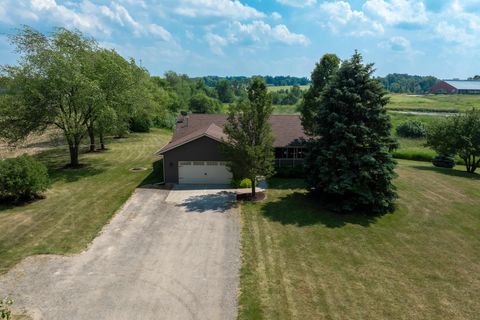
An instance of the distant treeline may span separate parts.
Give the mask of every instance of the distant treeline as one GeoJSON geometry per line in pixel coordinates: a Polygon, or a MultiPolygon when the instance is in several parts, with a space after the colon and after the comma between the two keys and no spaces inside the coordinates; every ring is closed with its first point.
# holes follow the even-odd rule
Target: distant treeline
{"type": "Polygon", "coordinates": [[[420,94],[428,93],[431,87],[440,80],[432,76],[422,76],[403,74],[398,74],[394,73],[386,76],[377,78],[383,85],[388,92],[395,93],[420,94]]]}
{"type": "MultiPolygon", "coordinates": [[[[268,86],[292,86],[296,85],[301,86],[310,84],[311,80],[305,77],[279,76],[259,76],[263,78],[268,86]]],[[[242,85],[247,86],[251,79],[251,77],[241,76],[229,76],[225,77],[213,76],[203,76],[205,77],[195,78],[196,79],[202,79],[207,86],[212,87],[217,86],[218,82],[222,80],[226,80],[234,85],[242,85]]]]}

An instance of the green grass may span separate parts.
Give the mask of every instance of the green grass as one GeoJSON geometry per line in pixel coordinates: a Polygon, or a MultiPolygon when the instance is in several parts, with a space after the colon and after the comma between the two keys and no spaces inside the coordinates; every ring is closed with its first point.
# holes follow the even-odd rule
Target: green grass
{"type": "MultiPolygon", "coordinates": [[[[156,129],[147,134],[132,134],[128,138],[115,140],[106,146],[110,149],[103,153],[82,154],[80,160],[86,167],[79,169],[62,169],[68,161],[68,151],[64,149],[53,149],[37,156],[48,165],[53,183],[51,187],[46,193],[46,198],[32,203],[19,206],[0,206],[0,273],[5,272],[24,257],[35,254],[64,254],[78,252],[86,248],[112,216],[128,198],[137,186],[160,179],[153,171],[152,163],[159,160],[153,153],[167,143],[172,132],[156,129]],[[130,172],[131,167],[143,167],[148,169],[140,172],[130,172]]],[[[157,161],[156,168],[161,168],[157,161]]]]}
{"type": "MultiPolygon", "coordinates": [[[[267,87],[270,92],[271,92],[277,91],[290,89],[294,86],[269,86],[267,87]]],[[[309,85],[301,85],[303,86],[298,86],[303,90],[309,90],[307,89],[311,86],[309,85]]]]}
{"type": "Polygon", "coordinates": [[[480,175],[472,175],[456,170],[438,169],[421,162],[401,161],[397,170],[399,177],[396,181],[399,197],[395,213],[371,218],[360,216],[334,214],[321,209],[317,203],[308,196],[301,180],[272,180],[266,202],[242,205],[242,242],[243,260],[241,272],[240,319],[477,319],[480,308],[480,238],[477,233],[480,228],[480,175]]]}
{"type": "Polygon", "coordinates": [[[463,112],[474,107],[480,108],[480,95],[423,95],[419,96],[399,94],[392,94],[390,97],[390,101],[386,108],[400,110],[432,111],[437,112],[463,112]]]}
{"type": "Polygon", "coordinates": [[[273,105],[273,114],[278,115],[288,115],[299,114],[298,110],[297,105],[273,105]]]}

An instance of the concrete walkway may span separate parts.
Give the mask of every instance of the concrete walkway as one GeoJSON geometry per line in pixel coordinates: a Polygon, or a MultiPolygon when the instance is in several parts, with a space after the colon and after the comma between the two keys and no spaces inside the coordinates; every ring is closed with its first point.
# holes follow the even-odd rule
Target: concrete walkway
{"type": "Polygon", "coordinates": [[[229,205],[234,199],[233,193],[220,189],[206,192],[202,189],[177,194],[177,190],[138,189],[121,210],[85,252],[70,257],[50,255],[29,257],[0,278],[0,296],[9,294],[15,301],[15,312],[24,311],[35,319],[61,320],[72,319],[130,320],[135,319],[236,319],[240,260],[240,226],[238,212],[229,205]]]}

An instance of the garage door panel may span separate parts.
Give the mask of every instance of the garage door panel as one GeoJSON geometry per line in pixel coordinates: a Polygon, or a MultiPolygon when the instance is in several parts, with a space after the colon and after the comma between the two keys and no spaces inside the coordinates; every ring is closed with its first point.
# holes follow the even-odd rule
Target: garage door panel
{"type": "Polygon", "coordinates": [[[179,161],[179,183],[184,184],[227,184],[231,181],[232,175],[228,170],[226,166],[225,162],[209,161],[179,161]]]}

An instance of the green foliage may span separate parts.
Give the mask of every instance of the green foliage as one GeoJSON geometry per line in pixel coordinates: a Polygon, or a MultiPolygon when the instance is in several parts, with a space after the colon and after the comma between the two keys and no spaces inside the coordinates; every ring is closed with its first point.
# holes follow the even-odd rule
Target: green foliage
{"type": "Polygon", "coordinates": [[[234,188],[250,188],[252,187],[252,183],[250,179],[249,178],[239,179],[232,178],[231,183],[231,187],[234,188]]]}
{"type": "Polygon", "coordinates": [[[419,94],[428,93],[433,85],[439,81],[438,79],[432,76],[414,76],[406,74],[390,74],[385,77],[378,79],[384,86],[387,91],[394,93],[400,93],[419,94]]]}
{"type": "Polygon", "coordinates": [[[302,97],[303,93],[300,87],[295,85],[294,87],[284,89],[276,90],[272,92],[271,91],[272,99],[272,103],[275,105],[293,105],[298,103],[302,97]]]}
{"type": "Polygon", "coordinates": [[[292,167],[279,167],[275,168],[276,174],[275,172],[275,177],[278,178],[294,178],[299,179],[297,178],[305,177],[305,170],[303,166],[294,166],[292,167]]]}
{"type": "Polygon", "coordinates": [[[143,127],[146,123],[143,117],[147,113],[149,122],[163,123],[162,118],[167,118],[176,105],[173,95],[153,81],[146,70],[136,65],[133,59],[128,61],[114,51],[100,48],[95,40],[87,37],[78,31],[72,31],[59,27],[50,35],[45,35],[29,27],[25,27],[11,37],[11,41],[21,56],[17,66],[2,66],[1,85],[5,91],[0,100],[0,136],[10,141],[18,141],[33,132],[42,131],[52,124],[62,130],[69,146],[71,166],[78,166],[79,147],[88,130],[90,140],[91,150],[95,150],[95,136],[99,135],[104,149],[104,136],[108,134],[125,135],[131,123],[141,122],[143,127]]]}
{"type": "Polygon", "coordinates": [[[206,94],[202,93],[198,93],[191,98],[190,103],[190,110],[194,113],[218,113],[222,109],[222,105],[218,100],[208,97],[206,94]]]}
{"type": "Polygon", "coordinates": [[[427,129],[427,144],[439,154],[446,155],[458,155],[464,162],[467,168],[467,172],[474,173],[480,164],[480,110],[473,109],[463,114],[446,118],[440,121],[434,123],[427,129]]]}
{"type": "Polygon", "coordinates": [[[400,124],[396,129],[397,135],[402,137],[409,138],[422,138],[426,136],[426,128],[424,123],[420,121],[416,120],[409,120],[400,124]]]}
{"type": "Polygon", "coordinates": [[[19,200],[31,200],[38,196],[48,188],[49,184],[49,179],[47,169],[42,163],[30,156],[26,155],[23,155],[19,157],[0,161],[0,198],[13,200],[15,202],[19,200]]]}
{"type": "Polygon", "coordinates": [[[233,88],[230,82],[224,79],[221,79],[216,85],[216,89],[219,100],[223,103],[229,103],[233,102],[235,98],[235,94],[234,93],[233,88]]]}
{"type": "Polygon", "coordinates": [[[10,306],[13,305],[13,300],[7,297],[1,300],[0,301],[0,319],[9,320],[11,319],[11,313],[10,306]]]}
{"type": "Polygon", "coordinates": [[[144,113],[138,113],[130,119],[130,130],[133,132],[149,132],[152,125],[148,114],[144,113]]]}
{"type": "Polygon", "coordinates": [[[302,117],[302,124],[306,132],[313,135],[318,129],[318,124],[314,116],[318,114],[320,105],[317,101],[321,95],[324,89],[338,69],[339,68],[340,60],[335,54],[325,54],[322,58],[319,63],[317,63],[311,75],[312,80],[312,84],[304,96],[304,100],[299,109],[302,117]]]}
{"type": "Polygon", "coordinates": [[[450,169],[454,167],[455,165],[455,161],[453,158],[446,155],[439,155],[432,159],[432,164],[437,167],[450,168],[450,169]]]}
{"type": "Polygon", "coordinates": [[[379,82],[372,78],[373,64],[364,65],[360,54],[356,52],[351,59],[344,61],[332,77],[320,77],[328,81],[313,109],[311,120],[315,125],[308,130],[317,138],[308,144],[309,151],[305,160],[308,186],[333,211],[374,214],[384,213],[393,210],[396,195],[393,183],[395,163],[389,151],[397,145],[390,136],[391,124],[385,106],[388,102],[383,88],[379,82]]]}
{"type": "Polygon", "coordinates": [[[248,89],[248,100],[241,101],[237,106],[230,109],[227,122],[225,125],[224,130],[228,137],[228,143],[225,143],[224,150],[225,155],[228,160],[228,165],[235,178],[242,177],[248,177],[252,182],[252,196],[255,197],[255,186],[258,176],[270,177],[274,172],[273,163],[274,159],[273,146],[273,138],[270,125],[268,121],[272,113],[271,97],[268,92],[265,84],[261,78],[254,78],[248,89]]]}

